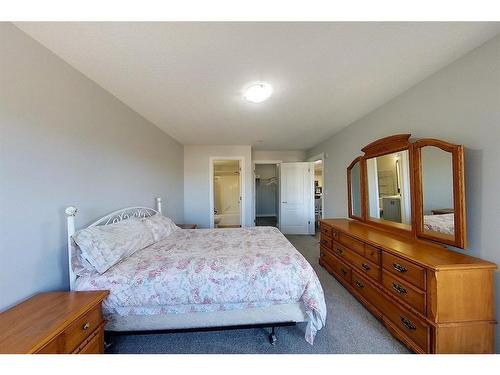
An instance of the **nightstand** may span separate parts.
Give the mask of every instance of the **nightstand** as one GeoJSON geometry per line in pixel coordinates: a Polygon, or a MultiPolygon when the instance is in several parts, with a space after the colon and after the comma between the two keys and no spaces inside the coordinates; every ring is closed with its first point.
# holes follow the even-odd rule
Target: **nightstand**
{"type": "Polygon", "coordinates": [[[52,354],[98,354],[104,352],[104,322],[101,306],[102,302],[108,295],[109,291],[93,291],[91,292],[61,292],[41,293],[23,302],[0,314],[0,353],[29,353],[52,354]]]}
{"type": "Polygon", "coordinates": [[[175,224],[182,229],[197,229],[197,224],[175,224]]]}

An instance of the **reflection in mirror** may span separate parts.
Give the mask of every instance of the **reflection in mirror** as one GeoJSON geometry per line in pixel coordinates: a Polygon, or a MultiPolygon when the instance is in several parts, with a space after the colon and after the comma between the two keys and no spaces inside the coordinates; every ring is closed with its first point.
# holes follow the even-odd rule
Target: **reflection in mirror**
{"type": "Polygon", "coordinates": [[[410,187],[409,164],[409,155],[408,150],[402,151],[367,159],[368,203],[368,212],[370,218],[411,225],[411,204],[410,187]]]}
{"type": "Polygon", "coordinates": [[[425,232],[436,232],[441,235],[454,235],[454,208],[453,185],[453,173],[452,154],[437,147],[433,146],[426,146],[421,148],[422,181],[424,228],[425,232]]]}
{"type": "Polygon", "coordinates": [[[352,167],[351,172],[351,205],[352,215],[358,217],[362,217],[361,204],[361,172],[360,163],[359,161],[352,167]]]}

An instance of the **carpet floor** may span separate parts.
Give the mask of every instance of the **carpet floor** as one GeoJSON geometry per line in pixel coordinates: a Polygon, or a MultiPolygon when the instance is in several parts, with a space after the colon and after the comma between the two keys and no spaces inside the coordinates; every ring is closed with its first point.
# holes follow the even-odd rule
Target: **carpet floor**
{"type": "Polygon", "coordinates": [[[270,329],[261,328],[211,332],[200,332],[142,335],[119,336],[113,337],[113,344],[107,349],[107,353],[164,353],[207,354],[211,353],[272,354],[290,354],[355,353],[409,353],[407,348],[391,336],[379,321],[374,317],[323,268],[318,264],[319,254],[318,237],[291,235],[287,237],[312,265],[316,272],[324,290],[327,308],[327,319],[326,326],[318,332],[313,347],[304,340],[305,324],[301,323],[296,326],[277,328],[278,340],[276,346],[270,345],[268,339],[270,329]]]}

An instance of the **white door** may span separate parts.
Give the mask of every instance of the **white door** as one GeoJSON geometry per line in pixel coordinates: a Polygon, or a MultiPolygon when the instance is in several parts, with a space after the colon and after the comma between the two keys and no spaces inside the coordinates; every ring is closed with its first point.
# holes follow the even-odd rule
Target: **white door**
{"type": "Polygon", "coordinates": [[[280,228],[283,233],[288,234],[314,234],[314,172],[313,163],[305,162],[298,163],[282,163],[281,168],[281,193],[280,216],[280,228]]]}

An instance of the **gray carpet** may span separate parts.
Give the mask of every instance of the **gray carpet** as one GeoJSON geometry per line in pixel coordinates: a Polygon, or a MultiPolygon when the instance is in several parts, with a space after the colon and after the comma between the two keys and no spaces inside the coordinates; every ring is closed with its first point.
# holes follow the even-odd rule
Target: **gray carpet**
{"type": "Polygon", "coordinates": [[[277,330],[278,341],[276,346],[270,345],[268,339],[269,329],[253,329],[212,332],[178,333],[155,335],[114,336],[112,346],[106,351],[110,353],[227,353],[270,354],[287,353],[291,354],[304,353],[312,354],[329,353],[409,353],[407,349],[389,334],[379,321],[375,318],[330,275],[318,263],[319,253],[318,238],[311,236],[286,236],[313,266],[322,284],[328,309],[326,326],[317,335],[313,347],[304,340],[304,324],[290,327],[282,327],[277,330]]]}

